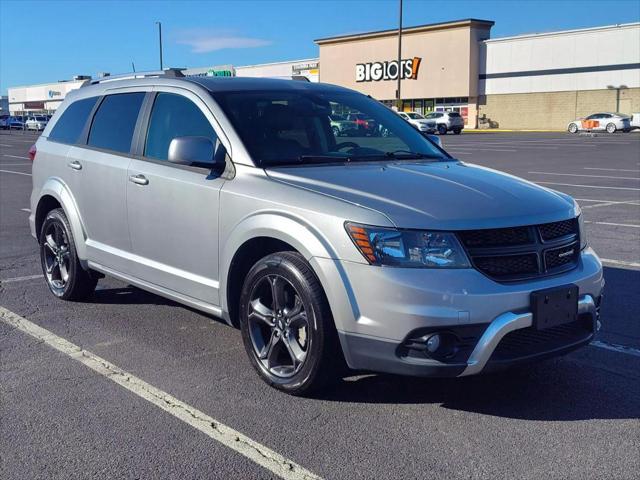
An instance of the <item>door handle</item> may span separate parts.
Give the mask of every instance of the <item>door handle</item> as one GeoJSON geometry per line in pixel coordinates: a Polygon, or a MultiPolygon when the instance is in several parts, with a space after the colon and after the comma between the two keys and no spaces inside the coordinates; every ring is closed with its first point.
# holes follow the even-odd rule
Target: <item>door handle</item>
{"type": "Polygon", "coordinates": [[[150,182],[149,181],[144,175],[140,174],[136,175],[133,175],[129,176],[129,181],[136,184],[141,185],[146,185],[150,182]]]}
{"type": "Polygon", "coordinates": [[[81,170],[82,168],[82,166],[80,162],[76,160],[69,162],[68,165],[71,169],[77,170],[81,170]]]}

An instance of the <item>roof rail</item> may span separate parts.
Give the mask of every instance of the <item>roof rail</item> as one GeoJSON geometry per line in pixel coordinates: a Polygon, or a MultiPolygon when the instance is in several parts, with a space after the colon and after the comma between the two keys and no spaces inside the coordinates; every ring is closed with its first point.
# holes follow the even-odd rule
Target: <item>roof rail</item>
{"type": "Polygon", "coordinates": [[[116,75],[110,75],[95,79],[90,79],[86,80],[82,87],[109,82],[129,79],[152,78],[173,78],[186,77],[183,73],[184,68],[169,68],[162,70],[138,72],[134,72],[116,75]]]}

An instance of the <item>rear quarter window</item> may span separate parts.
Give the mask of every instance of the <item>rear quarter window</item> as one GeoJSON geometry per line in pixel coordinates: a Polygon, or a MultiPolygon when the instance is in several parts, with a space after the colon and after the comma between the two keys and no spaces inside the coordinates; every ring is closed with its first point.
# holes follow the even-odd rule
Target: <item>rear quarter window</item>
{"type": "Polygon", "coordinates": [[[79,140],[88,118],[98,98],[97,96],[75,101],[65,110],[55,124],[48,138],[57,142],[69,144],[75,144],[79,140]]]}
{"type": "Polygon", "coordinates": [[[89,134],[88,145],[117,152],[126,153],[130,152],[133,135],[139,112],[145,96],[144,91],[135,93],[113,94],[104,98],[94,117],[89,134]]]}

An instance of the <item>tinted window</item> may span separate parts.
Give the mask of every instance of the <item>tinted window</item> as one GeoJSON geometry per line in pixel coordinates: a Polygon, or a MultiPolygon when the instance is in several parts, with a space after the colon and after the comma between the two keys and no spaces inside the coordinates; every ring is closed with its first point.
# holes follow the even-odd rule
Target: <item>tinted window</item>
{"type": "Polygon", "coordinates": [[[308,163],[366,161],[387,161],[391,158],[424,158],[436,160],[447,158],[443,153],[396,113],[378,102],[355,92],[292,89],[280,91],[217,92],[212,93],[234,126],[254,160],[262,166],[297,165],[308,163]],[[347,139],[342,137],[343,131],[331,128],[329,117],[337,112],[348,112],[349,120],[359,119],[358,126],[354,125],[347,139]]]}
{"type": "Polygon", "coordinates": [[[96,102],[98,97],[91,97],[74,102],[65,110],[55,124],[48,138],[58,142],[70,144],[76,143],[80,136],[88,118],[96,102]]]}
{"type": "Polygon", "coordinates": [[[88,144],[92,146],[125,153],[130,151],[133,134],[138,115],[145,94],[144,92],[110,95],[104,99],[94,117],[89,135],[88,144]]]}
{"type": "Polygon", "coordinates": [[[183,96],[167,93],[159,93],[155,99],[149,123],[145,148],[145,156],[160,160],[167,160],[169,145],[174,138],[188,136],[201,136],[210,138],[215,145],[216,135],[211,125],[200,109],[191,101],[183,96]]]}
{"type": "Polygon", "coordinates": [[[450,111],[449,116],[453,118],[457,118],[460,117],[460,114],[456,112],[451,112],[450,111]]]}

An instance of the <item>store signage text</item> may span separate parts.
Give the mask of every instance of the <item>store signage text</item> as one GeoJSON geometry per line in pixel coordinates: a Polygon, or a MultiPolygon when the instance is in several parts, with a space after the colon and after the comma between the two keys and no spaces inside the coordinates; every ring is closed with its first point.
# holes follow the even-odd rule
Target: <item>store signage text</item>
{"type": "Polygon", "coordinates": [[[206,76],[211,77],[230,77],[234,76],[233,71],[229,70],[215,70],[211,69],[207,71],[206,76]]]}
{"type": "Polygon", "coordinates": [[[48,93],[48,98],[52,98],[56,97],[61,96],[61,92],[59,91],[49,90],[48,93]]]}
{"type": "MultiPolygon", "coordinates": [[[[375,62],[356,64],[356,82],[363,82],[389,80],[397,80],[398,76],[398,62],[395,60],[391,61],[375,62]]],[[[419,68],[421,61],[421,57],[414,57],[410,59],[401,60],[400,75],[401,79],[417,79],[419,68]]]]}

